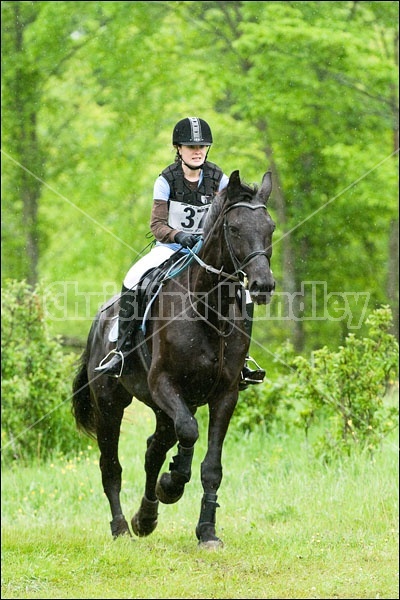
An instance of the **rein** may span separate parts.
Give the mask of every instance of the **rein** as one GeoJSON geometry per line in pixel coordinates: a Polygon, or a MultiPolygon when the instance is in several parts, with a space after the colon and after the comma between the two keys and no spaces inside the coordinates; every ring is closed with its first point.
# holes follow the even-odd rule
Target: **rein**
{"type": "MultiPolygon", "coordinates": [[[[232,205],[225,210],[223,215],[224,219],[223,224],[225,241],[235,270],[234,273],[230,274],[223,271],[223,265],[219,270],[207,264],[198,257],[193,251],[189,249],[190,253],[197,263],[207,271],[219,276],[219,280],[223,276],[225,280],[230,280],[243,283],[245,275],[243,268],[256,256],[263,255],[267,257],[268,263],[269,260],[265,250],[252,251],[240,264],[234,251],[229,234],[226,217],[227,213],[235,208],[244,207],[252,210],[261,209],[267,210],[264,204],[253,205],[247,202],[239,202],[232,205]]],[[[231,335],[236,325],[227,318],[222,318],[223,322],[222,327],[217,327],[199,312],[192,299],[190,290],[189,275],[188,269],[188,295],[191,306],[195,313],[211,327],[218,334],[220,342],[219,347],[218,372],[210,389],[206,396],[205,401],[207,401],[217,387],[219,383],[223,370],[225,344],[224,340],[231,335]],[[230,326],[228,330],[227,327],[228,322],[230,326]]]]}
{"type": "Polygon", "coordinates": [[[227,213],[235,208],[244,207],[252,210],[261,209],[267,210],[266,206],[262,204],[253,205],[247,202],[238,202],[228,207],[223,213],[224,219],[223,225],[224,231],[224,236],[235,271],[231,274],[223,271],[223,265],[220,270],[219,270],[210,265],[207,264],[195,253],[200,249],[202,244],[198,248],[197,244],[194,249],[188,249],[193,259],[208,272],[214,273],[220,277],[224,276],[225,280],[242,281],[244,276],[243,269],[254,257],[261,255],[265,255],[269,263],[270,262],[265,250],[259,250],[251,253],[240,263],[235,254],[229,235],[226,218],[227,213]]]}
{"type": "MultiPolygon", "coordinates": [[[[261,209],[267,210],[265,204],[259,204],[253,205],[247,202],[239,202],[230,206],[225,210],[223,215],[224,219],[223,225],[224,229],[224,236],[235,271],[231,274],[224,272],[223,267],[219,270],[207,264],[199,258],[195,252],[190,249],[188,250],[197,263],[201,266],[208,272],[214,273],[220,277],[223,276],[224,280],[230,280],[243,283],[244,276],[243,267],[247,265],[255,256],[265,255],[269,263],[269,259],[265,250],[253,251],[240,263],[235,254],[229,235],[226,218],[227,213],[235,208],[244,207],[252,210],[261,209]]],[[[207,322],[209,326],[217,332],[221,339],[228,336],[232,333],[234,326],[231,322],[231,329],[227,332],[224,326],[222,330],[216,327],[209,321],[199,313],[191,298],[191,293],[189,289],[189,280],[188,282],[188,288],[190,303],[193,309],[201,318],[207,322]]],[[[225,325],[230,319],[223,319],[225,325]]]]}
{"type": "MultiPolygon", "coordinates": [[[[253,251],[240,263],[235,254],[229,235],[226,218],[227,213],[235,208],[244,207],[252,210],[261,209],[267,210],[265,204],[258,204],[254,205],[247,202],[238,202],[226,208],[223,214],[224,219],[223,224],[224,232],[224,236],[235,271],[231,274],[223,271],[223,266],[219,270],[204,262],[196,253],[201,247],[202,243],[196,246],[193,250],[189,249],[190,254],[195,261],[208,272],[216,274],[219,278],[224,277],[224,281],[229,280],[242,283],[245,276],[243,269],[255,256],[265,255],[269,263],[269,259],[265,250],[253,251]]],[[[222,330],[216,327],[203,316],[199,313],[192,300],[189,285],[189,270],[188,273],[188,290],[191,307],[201,318],[207,322],[209,326],[217,332],[221,338],[227,337],[232,333],[234,325],[232,323],[229,333],[223,328],[222,330]]],[[[225,325],[230,319],[223,319],[225,325]]]]}
{"type": "Polygon", "coordinates": [[[230,274],[223,271],[223,266],[219,270],[210,265],[206,264],[191,248],[189,251],[198,264],[202,267],[208,272],[218,275],[219,277],[224,276],[225,280],[230,279],[234,281],[240,281],[239,277],[235,276],[235,274],[230,274]]]}

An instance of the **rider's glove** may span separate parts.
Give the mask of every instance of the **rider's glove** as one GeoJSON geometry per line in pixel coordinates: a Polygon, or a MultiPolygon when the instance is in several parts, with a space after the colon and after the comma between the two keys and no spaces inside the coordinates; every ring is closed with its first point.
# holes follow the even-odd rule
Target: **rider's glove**
{"type": "Polygon", "coordinates": [[[182,232],[178,232],[174,237],[174,241],[179,244],[184,248],[192,248],[195,246],[199,239],[199,237],[195,235],[187,233],[182,232]]]}

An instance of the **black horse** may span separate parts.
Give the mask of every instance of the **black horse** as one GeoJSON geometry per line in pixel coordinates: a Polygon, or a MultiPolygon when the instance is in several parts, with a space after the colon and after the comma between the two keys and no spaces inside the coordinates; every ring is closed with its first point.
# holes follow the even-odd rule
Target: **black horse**
{"type": "Polygon", "coordinates": [[[124,410],[135,397],[154,411],[156,423],[154,433],[148,438],[145,456],[145,488],[139,509],[131,521],[132,531],[139,536],[148,536],[157,527],[158,503],[174,503],[180,499],[190,478],[194,446],[199,435],[197,422],[194,416],[199,406],[208,405],[208,448],[201,466],[201,480],[204,491],[196,533],[200,546],[215,547],[223,545],[215,532],[217,494],[222,478],[221,454],[225,436],[238,399],[241,371],[251,342],[245,326],[243,291],[246,286],[254,303],[263,304],[270,302],[275,283],[270,266],[272,251],[272,236],[275,226],[267,210],[267,202],[272,188],[270,171],[264,174],[261,186],[249,186],[242,183],[238,171],[233,171],[226,189],[216,195],[204,223],[203,245],[191,254],[186,268],[178,268],[163,281],[160,291],[153,298],[144,338],[141,343],[136,340],[121,377],[117,379],[93,371],[101,360],[114,346],[109,340],[109,333],[118,312],[118,297],[101,308],[93,322],[74,382],[72,407],[77,427],[96,439],[99,447],[102,482],[112,513],[111,530],[113,537],[131,534],[120,504],[121,477],[122,469],[118,456],[120,428],[124,410]],[[167,472],[158,477],[168,452],[177,443],[177,452],[167,472]]]}

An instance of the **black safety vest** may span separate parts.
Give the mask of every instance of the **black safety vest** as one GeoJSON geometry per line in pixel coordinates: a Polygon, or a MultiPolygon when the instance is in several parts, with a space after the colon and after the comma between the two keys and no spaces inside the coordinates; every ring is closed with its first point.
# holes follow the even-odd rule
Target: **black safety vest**
{"type": "Polygon", "coordinates": [[[197,206],[211,203],[213,195],[218,191],[220,181],[223,174],[222,170],[214,163],[206,161],[203,166],[203,178],[201,183],[196,190],[192,190],[185,181],[182,166],[180,162],[173,163],[163,170],[161,174],[167,181],[170,187],[170,196],[169,200],[173,200],[197,206]]]}

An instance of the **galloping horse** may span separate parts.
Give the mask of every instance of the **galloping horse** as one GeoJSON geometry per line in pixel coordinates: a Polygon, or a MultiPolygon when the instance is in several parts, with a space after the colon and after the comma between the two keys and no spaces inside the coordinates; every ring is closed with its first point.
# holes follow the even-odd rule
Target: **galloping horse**
{"type": "Polygon", "coordinates": [[[186,263],[164,279],[158,294],[153,297],[144,335],[139,343],[135,337],[122,377],[116,379],[93,371],[99,362],[114,346],[109,340],[110,330],[118,313],[118,297],[101,307],[92,325],[74,382],[72,407],[77,427],[97,440],[100,452],[100,465],[103,488],[109,502],[112,516],[111,531],[114,538],[131,533],[121,507],[120,498],[122,468],[118,456],[118,445],[124,409],[136,398],[153,410],[156,423],[154,433],[148,438],[145,456],[145,490],[138,510],[131,520],[132,531],[138,536],[147,536],[156,529],[159,502],[170,504],[180,499],[190,478],[194,447],[199,435],[195,414],[198,407],[208,404],[208,446],[201,468],[202,495],[199,520],[195,530],[199,545],[211,548],[224,545],[215,533],[217,494],[222,478],[222,447],[238,398],[240,377],[250,342],[245,326],[244,287],[249,290],[252,301],[257,304],[269,304],[275,285],[270,265],[274,224],[266,208],[272,185],[270,172],[265,173],[260,186],[242,184],[238,170],[231,173],[227,187],[216,195],[205,219],[201,247],[190,253],[186,263]],[[177,451],[168,471],[159,476],[168,451],[177,444],[177,451]]]}

